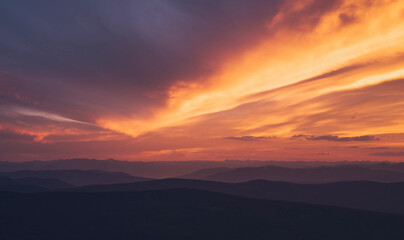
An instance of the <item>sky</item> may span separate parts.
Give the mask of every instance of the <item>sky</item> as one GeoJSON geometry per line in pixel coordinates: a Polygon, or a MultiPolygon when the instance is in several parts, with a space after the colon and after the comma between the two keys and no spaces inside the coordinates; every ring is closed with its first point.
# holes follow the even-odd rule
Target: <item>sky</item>
{"type": "Polygon", "coordinates": [[[404,161],[404,2],[399,0],[212,0],[197,1],[177,0],[83,0],[79,1],[27,0],[0,0],[0,161],[47,160],[65,158],[86,158],[152,161],[214,160],[355,161],[404,161]]]}

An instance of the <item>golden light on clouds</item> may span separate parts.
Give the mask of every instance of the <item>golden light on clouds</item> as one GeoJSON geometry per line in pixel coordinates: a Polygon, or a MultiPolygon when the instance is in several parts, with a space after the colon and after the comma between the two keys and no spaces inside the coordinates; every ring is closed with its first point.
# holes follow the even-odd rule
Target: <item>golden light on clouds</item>
{"type": "MultiPolygon", "coordinates": [[[[302,114],[309,115],[316,115],[326,110],[322,103],[300,104],[320,96],[338,91],[356,89],[403,77],[404,31],[404,21],[400,21],[403,17],[404,3],[400,1],[344,1],[320,16],[317,22],[305,22],[304,13],[313,1],[304,1],[294,4],[295,1],[289,1],[268,26],[268,31],[274,32],[256,46],[252,46],[246,51],[240,52],[238,58],[229,59],[223,63],[219,70],[205,81],[185,83],[177,82],[170,90],[166,109],[159,110],[152,119],[117,119],[101,119],[97,122],[105,127],[135,136],[165,127],[181,125],[198,120],[198,116],[231,110],[241,105],[259,101],[277,102],[272,112],[259,109],[251,110],[252,119],[235,121],[233,129],[248,131],[269,124],[291,123],[272,132],[253,132],[259,135],[265,134],[288,135],[296,132],[296,124],[293,124],[293,118],[302,114]],[[282,87],[344,68],[357,65],[361,67],[327,77],[282,91],[282,87]],[[292,13],[303,18],[294,23],[298,26],[288,27],[292,13]],[[287,113],[281,110],[300,103],[299,108],[287,113]],[[274,92],[267,94],[258,94],[270,90],[274,92]]],[[[324,119],[321,125],[329,125],[330,129],[323,129],[324,134],[335,133],[332,128],[333,119],[324,119]]],[[[353,130],[347,127],[339,132],[348,135],[363,133],[362,129],[353,130]]],[[[381,129],[390,127],[381,125],[370,130],[379,129],[374,134],[389,132],[394,129],[383,131],[381,129]]],[[[404,129],[400,125],[394,132],[399,132],[404,129]]],[[[345,110],[350,111],[348,105],[345,110]]],[[[241,120],[245,116],[238,116],[241,120]]]]}
{"type": "Polygon", "coordinates": [[[1,79],[7,75],[0,70],[0,97],[11,97],[16,103],[26,106],[19,109],[20,118],[2,113],[2,104],[0,110],[0,130],[16,132],[34,137],[35,142],[56,144],[63,142],[88,144],[90,149],[99,149],[92,143],[103,144],[103,148],[111,157],[147,160],[164,160],[171,157],[184,160],[260,159],[299,160],[321,159],[332,160],[400,160],[398,156],[377,154],[377,146],[396,151],[404,146],[404,2],[399,0],[284,0],[265,3],[268,9],[259,9],[253,3],[245,14],[243,4],[221,9],[220,5],[199,6],[198,11],[186,5],[173,6],[163,3],[156,21],[152,21],[146,15],[130,21],[114,22],[104,38],[98,38],[97,30],[79,32],[70,47],[75,50],[80,39],[91,44],[80,49],[77,59],[68,47],[62,51],[76,61],[83,59],[79,66],[60,58],[59,51],[49,64],[51,70],[36,78],[32,88],[42,94],[31,97],[23,82],[17,76],[7,82],[1,79]],[[62,76],[50,85],[46,80],[55,76],[59,70],[62,76]],[[99,44],[102,51],[92,54],[99,44]],[[51,91],[57,88],[63,89],[58,94],[51,91]],[[63,61],[62,67],[57,68],[57,61],[63,61]],[[22,82],[16,87],[9,82],[22,82]],[[45,81],[41,88],[35,83],[45,81]],[[49,94],[42,87],[49,86],[49,94]],[[135,32],[119,32],[128,29],[135,32]]]}

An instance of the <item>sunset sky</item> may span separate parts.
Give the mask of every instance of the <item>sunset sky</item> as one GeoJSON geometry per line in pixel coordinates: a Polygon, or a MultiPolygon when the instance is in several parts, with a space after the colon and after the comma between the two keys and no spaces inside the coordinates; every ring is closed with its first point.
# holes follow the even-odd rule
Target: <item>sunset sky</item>
{"type": "Polygon", "coordinates": [[[209,0],[199,1],[177,0],[82,0],[78,1],[30,0],[0,0],[0,161],[44,160],[83,157],[87,158],[153,161],[160,160],[316,160],[335,161],[339,160],[404,161],[404,0],[209,0]]]}

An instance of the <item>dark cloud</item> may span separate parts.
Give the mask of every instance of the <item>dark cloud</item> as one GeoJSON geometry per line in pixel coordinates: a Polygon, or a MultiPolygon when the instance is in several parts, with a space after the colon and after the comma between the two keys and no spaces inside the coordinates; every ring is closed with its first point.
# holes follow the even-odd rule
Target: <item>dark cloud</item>
{"type": "Polygon", "coordinates": [[[376,150],[380,150],[395,149],[404,149],[404,147],[391,147],[385,146],[383,147],[368,147],[367,149],[376,150]]]}
{"type": "MultiPolygon", "coordinates": [[[[297,2],[289,0],[283,9],[283,13],[285,16],[281,24],[273,27],[278,28],[290,28],[294,32],[305,32],[310,31],[314,28],[319,24],[321,19],[326,13],[339,7],[343,1],[335,0],[330,0],[326,1],[320,0],[314,0],[297,11],[295,7],[297,2]]],[[[344,25],[343,19],[340,19],[340,25],[344,25]]]]}
{"type": "Polygon", "coordinates": [[[53,142],[76,141],[101,140],[128,138],[128,136],[106,129],[96,125],[64,118],[60,116],[44,112],[40,112],[24,109],[18,109],[15,111],[11,108],[5,111],[0,106],[0,141],[14,141],[31,143],[34,142],[53,142]]]}
{"type": "Polygon", "coordinates": [[[341,22],[341,25],[348,25],[353,23],[357,20],[356,16],[355,16],[351,14],[343,13],[339,15],[339,18],[341,22]]]}
{"type": "Polygon", "coordinates": [[[400,157],[404,157],[404,152],[381,152],[377,153],[374,153],[370,155],[379,156],[385,156],[400,157]]]}
{"type": "Polygon", "coordinates": [[[235,49],[241,50],[271,34],[267,26],[280,7],[282,0],[232,1],[228,0],[188,1],[149,0],[133,1],[125,0],[114,2],[104,0],[64,1],[41,0],[37,1],[22,1],[4,0],[0,4],[0,84],[8,86],[8,93],[0,92],[0,99],[3,103],[36,104],[44,109],[61,114],[60,106],[63,106],[63,114],[78,119],[92,121],[98,114],[145,114],[164,104],[169,86],[178,81],[201,81],[214,72],[223,60],[233,54],[235,49]],[[14,97],[16,93],[26,100],[14,97]]]}
{"type": "Polygon", "coordinates": [[[260,137],[252,136],[243,136],[237,137],[233,136],[231,137],[226,137],[225,139],[235,140],[244,141],[253,141],[266,140],[275,138],[276,137],[266,136],[258,136],[260,137]]]}
{"type": "Polygon", "coordinates": [[[325,135],[321,136],[305,135],[302,134],[298,135],[294,135],[290,138],[295,139],[302,139],[302,138],[307,140],[314,141],[323,140],[340,142],[359,141],[378,141],[379,139],[374,136],[366,135],[362,136],[346,137],[341,137],[334,135],[325,135]]]}
{"type": "Polygon", "coordinates": [[[8,141],[27,142],[33,142],[35,138],[35,136],[23,133],[18,133],[11,130],[0,130],[0,142],[8,141]]]}
{"type": "Polygon", "coordinates": [[[321,152],[316,155],[325,156],[330,156],[331,154],[331,152],[321,152]]]}
{"type": "MultiPolygon", "coordinates": [[[[306,84],[306,83],[318,80],[323,80],[326,78],[327,78],[340,75],[344,73],[350,72],[367,66],[371,65],[371,63],[364,63],[362,64],[358,64],[350,65],[325,73],[306,79],[295,84],[294,85],[299,85],[306,84]]],[[[291,85],[287,87],[289,87],[294,86],[292,85],[291,85]]]]}
{"type": "Polygon", "coordinates": [[[378,150],[382,150],[397,149],[404,149],[403,147],[390,147],[386,146],[376,147],[364,147],[362,148],[358,146],[347,146],[343,148],[348,148],[363,149],[378,150]]]}

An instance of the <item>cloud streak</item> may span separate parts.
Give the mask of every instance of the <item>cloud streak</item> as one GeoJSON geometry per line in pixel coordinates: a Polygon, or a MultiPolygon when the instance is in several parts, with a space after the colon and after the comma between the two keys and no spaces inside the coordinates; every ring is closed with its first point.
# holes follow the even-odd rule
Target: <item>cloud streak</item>
{"type": "Polygon", "coordinates": [[[377,153],[374,153],[370,155],[379,156],[395,157],[402,157],[404,156],[404,152],[381,152],[377,153]]]}
{"type": "Polygon", "coordinates": [[[300,134],[301,135],[294,135],[290,138],[295,139],[299,139],[303,138],[310,141],[317,141],[322,140],[340,142],[360,141],[377,141],[380,139],[376,137],[368,135],[361,136],[347,137],[341,137],[333,135],[313,136],[304,135],[300,134]]]}
{"type": "Polygon", "coordinates": [[[273,139],[276,137],[266,136],[243,136],[237,137],[231,136],[233,137],[226,137],[225,139],[233,140],[246,141],[255,141],[266,140],[273,139]]]}

